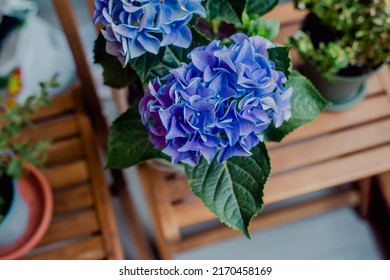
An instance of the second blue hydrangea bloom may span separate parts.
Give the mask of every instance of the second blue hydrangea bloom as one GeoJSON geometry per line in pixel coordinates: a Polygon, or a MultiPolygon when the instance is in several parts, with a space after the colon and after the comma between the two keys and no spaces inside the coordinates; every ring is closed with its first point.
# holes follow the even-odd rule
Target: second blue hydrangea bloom
{"type": "Polygon", "coordinates": [[[287,79],[283,72],[275,70],[275,63],[269,59],[267,49],[275,47],[270,41],[258,36],[248,38],[245,34],[237,34],[231,37],[235,43],[229,47],[221,46],[219,41],[213,41],[207,46],[194,49],[190,54],[191,62],[171,71],[169,75],[163,78],[161,82],[158,78],[151,82],[144,96],[139,105],[142,121],[146,125],[154,145],[172,158],[173,163],[183,162],[193,166],[198,164],[202,155],[209,163],[216,157],[221,163],[234,156],[251,156],[251,149],[263,140],[263,132],[273,122],[277,128],[291,116],[290,108],[291,88],[286,89],[284,85],[287,79]]]}

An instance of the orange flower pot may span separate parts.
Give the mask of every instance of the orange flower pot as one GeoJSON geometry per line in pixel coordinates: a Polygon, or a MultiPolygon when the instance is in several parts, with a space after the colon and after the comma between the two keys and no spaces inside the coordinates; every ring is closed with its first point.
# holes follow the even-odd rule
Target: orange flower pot
{"type": "MultiPolygon", "coordinates": [[[[27,163],[25,166],[26,172],[22,179],[18,180],[17,183],[18,190],[21,196],[27,205],[28,223],[21,237],[11,245],[0,249],[0,259],[16,259],[21,257],[34,247],[41,239],[47,230],[50,223],[53,212],[53,198],[51,189],[46,179],[38,169],[32,165],[27,163]]],[[[18,207],[16,204],[14,207],[18,207]]]]}

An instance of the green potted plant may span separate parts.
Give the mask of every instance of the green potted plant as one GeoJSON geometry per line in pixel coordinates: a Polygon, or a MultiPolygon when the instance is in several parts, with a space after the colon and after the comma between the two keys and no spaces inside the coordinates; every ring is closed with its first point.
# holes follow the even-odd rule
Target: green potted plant
{"type": "Polygon", "coordinates": [[[310,12],[303,22],[301,30],[288,40],[295,47],[303,61],[302,71],[314,84],[325,98],[333,103],[333,110],[345,109],[357,103],[364,97],[367,79],[384,64],[389,63],[390,59],[390,6],[386,0],[371,0],[367,1],[351,0],[343,1],[329,0],[325,1],[307,0],[295,0],[296,7],[300,9],[308,9],[310,12]]]}
{"type": "Polygon", "coordinates": [[[266,38],[264,34],[274,35],[276,29],[271,25],[252,21],[270,11],[278,2],[274,0],[253,1],[216,0],[146,0],[138,1],[116,0],[95,0],[95,23],[105,26],[95,43],[95,62],[103,65],[105,84],[117,88],[128,86],[138,79],[143,83],[142,100],[137,100],[113,123],[109,137],[107,166],[114,168],[127,168],[149,160],[164,159],[182,166],[192,191],[221,221],[249,237],[248,227],[251,220],[263,209],[263,189],[270,174],[270,161],[265,144],[266,141],[280,141],[283,137],[297,128],[314,120],[328,104],[317,92],[308,79],[292,69],[289,56],[289,48],[276,45],[266,38]]]}
{"type": "MultiPolygon", "coordinates": [[[[21,105],[8,99],[13,97],[6,94],[2,94],[0,106],[0,259],[4,257],[14,256],[14,252],[7,249],[11,248],[17,250],[20,254],[25,252],[27,244],[31,249],[32,243],[25,239],[21,247],[13,248],[14,244],[19,242],[31,228],[30,214],[34,197],[27,197],[22,188],[37,188],[36,184],[45,184],[37,192],[50,190],[47,182],[43,177],[41,173],[34,165],[38,167],[42,166],[47,156],[45,150],[51,140],[42,140],[35,143],[31,143],[20,135],[22,128],[31,124],[29,120],[30,116],[39,108],[48,104],[47,92],[48,88],[56,85],[55,79],[49,82],[41,85],[42,90],[41,94],[28,97],[21,105]]],[[[52,206],[46,208],[50,211],[45,216],[46,221],[42,226],[47,228],[52,206]]],[[[51,197],[47,197],[46,201],[42,202],[51,204],[51,197]]],[[[35,207],[44,207],[45,205],[35,205],[35,207]]],[[[42,237],[43,230],[39,229],[42,232],[39,237],[42,237]]],[[[39,240],[36,236],[35,243],[39,240]]],[[[30,189],[29,193],[33,193],[30,189]]]]}

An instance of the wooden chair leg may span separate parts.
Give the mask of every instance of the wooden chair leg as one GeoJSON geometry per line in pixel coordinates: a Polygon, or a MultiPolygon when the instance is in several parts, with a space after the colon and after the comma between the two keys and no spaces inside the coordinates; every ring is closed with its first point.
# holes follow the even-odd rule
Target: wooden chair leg
{"type": "Polygon", "coordinates": [[[390,171],[389,171],[379,175],[378,178],[379,188],[383,198],[389,214],[390,214],[390,171]]]}
{"type": "Polygon", "coordinates": [[[127,88],[117,89],[112,88],[112,97],[114,102],[117,109],[120,114],[124,113],[128,108],[129,107],[127,99],[128,97],[128,88],[126,87],[127,88]]]}
{"type": "MultiPolygon", "coordinates": [[[[154,176],[152,175],[146,163],[142,165],[138,166],[138,171],[140,175],[141,180],[147,201],[147,203],[151,217],[153,229],[155,236],[157,248],[158,248],[159,258],[163,260],[169,260],[173,258],[173,253],[172,248],[169,243],[166,237],[167,236],[166,231],[164,235],[163,225],[162,224],[168,220],[164,220],[159,219],[159,212],[158,205],[167,206],[156,198],[160,198],[164,197],[164,192],[156,195],[155,190],[160,189],[164,191],[158,176],[154,176]],[[159,188],[155,188],[154,184],[158,184],[159,188]]],[[[169,213],[163,209],[164,216],[169,220],[169,213]]],[[[174,231],[175,227],[168,226],[168,228],[174,231]]]]}
{"type": "Polygon", "coordinates": [[[133,201],[129,195],[129,193],[125,186],[119,189],[120,200],[121,199],[122,206],[126,216],[126,221],[127,227],[132,236],[138,257],[142,260],[150,260],[155,259],[152,252],[149,240],[148,239],[145,230],[142,226],[139,220],[136,209],[135,209],[133,201]]]}
{"type": "Polygon", "coordinates": [[[112,187],[114,194],[120,198],[121,206],[126,218],[126,227],[131,236],[134,243],[136,253],[140,260],[150,260],[155,259],[145,230],[141,224],[139,219],[139,215],[134,206],[134,200],[130,192],[128,191],[126,182],[122,170],[111,169],[110,172],[113,178],[114,183],[112,187]]]}
{"type": "Polygon", "coordinates": [[[359,189],[361,198],[361,202],[359,207],[359,211],[360,215],[363,219],[367,219],[368,217],[369,212],[370,208],[371,194],[372,182],[371,178],[366,178],[357,182],[358,184],[359,189]]]}

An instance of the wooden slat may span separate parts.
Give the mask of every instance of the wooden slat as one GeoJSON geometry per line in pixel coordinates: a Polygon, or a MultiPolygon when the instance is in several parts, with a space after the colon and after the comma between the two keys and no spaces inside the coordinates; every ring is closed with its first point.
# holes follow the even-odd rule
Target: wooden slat
{"type": "Polygon", "coordinates": [[[193,194],[189,188],[188,186],[188,182],[184,174],[182,174],[172,179],[167,181],[169,196],[172,202],[174,202],[182,199],[188,196],[192,196],[193,194]]]}
{"type": "Polygon", "coordinates": [[[307,11],[302,11],[295,9],[293,4],[292,3],[288,3],[288,4],[279,5],[279,6],[268,13],[263,17],[267,19],[271,19],[275,18],[280,20],[282,25],[290,24],[295,22],[299,22],[303,20],[307,13],[307,11]]]}
{"type": "Polygon", "coordinates": [[[377,148],[361,152],[361,153],[338,158],[319,164],[307,167],[293,172],[271,177],[266,184],[264,198],[266,203],[273,203],[323,189],[349,182],[351,182],[378,174],[390,169],[390,144],[377,148]]]}
{"type": "Polygon", "coordinates": [[[72,94],[66,93],[54,97],[51,101],[51,105],[47,107],[42,108],[36,113],[30,117],[31,122],[32,121],[39,121],[43,119],[49,118],[53,118],[57,116],[74,110],[75,105],[74,104],[74,100],[72,94]]]}
{"type": "Polygon", "coordinates": [[[74,211],[91,207],[95,204],[91,193],[91,187],[88,185],[83,185],[67,190],[60,191],[54,193],[54,214],[62,214],[68,212],[74,211]]]}
{"type": "Polygon", "coordinates": [[[366,95],[369,96],[384,92],[385,90],[384,86],[381,83],[379,79],[377,74],[370,77],[367,82],[367,91],[366,95]]]}
{"type": "Polygon", "coordinates": [[[99,231],[98,223],[96,217],[96,215],[93,210],[89,210],[84,212],[73,215],[65,219],[52,222],[47,232],[43,238],[38,246],[40,246],[61,241],[93,234],[99,231]]]}
{"type": "Polygon", "coordinates": [[[274,40],[276,43],[285,44],[286,44],[286,41],[287,37],[290,37],[294,35],[300,28],[300,23],[295,23],[297,24],[293,24],[283,27],[278,35],[274,40]]]}
{"type": "Polygon", "coordinates": [[[33,142],[37,141],[41,139],[50,139],[54,141],[74,136],[78,134],[78,128],[76,124],[74,116],[68,117],[53,121],[48,122],[32,127],[27,128],[23,130],[21,137],[33,142]]]}
{"type": "Polygon", "coordinates": [[[52,260],[50,259],[59,260],[97,260],[104,259],[106,256],[102,244],[102,238],[97,236],[86,240],[75,243],[76,244],[66,245],[65,247],[34,255],[26,257],[27,260],[52,260]]]}
{"type": "MultiPolygon", "coordinates": [[[[333,210],[345,206],[353,206],[357,205],[359,201],[359,197],[356,191],[350,190],[343,191],[324,197],[319,198],[314,200],[295,205],[290,206],[270,212],[261,214],[256,218],[253,221],[250,227],[251,232],[262,230],[282,224],[289,223],[333,210]]],[[[174,252],[180,252],[217,242],[229,238],[243,235],[237,231],[235,231],[225,226],[221,226],[184,239],[179,243],[174,245],[174,252]]]]}
{"type": "MultiPolygon", "coordinates": [[[[388,116],[390,115],[390,106],[384,95],[370,98],[347,111],[339,112],[323,112],[316,121],[295,131],[284,139],[283,140],[282,144],[284,144],[302,139],[320,135],[326,133],[337,130],[371,121],[388,116]]],[[[276,143],[269,143],[268,146],[273,147],[281,144],[276,143]]]]}
{"type": "Polygon", "coordinates": [[[80,160],[75,162],[74,162],[61,166],[49,169],[43,172],[44,173],[50,184],[53,189],[58,189],[75,185],[85,182],[90,178],[90,175],[88,169],[86,160],[80,160]]]}
{"type": "Polygon", "coordinates": [[[185,227],[203,222],[214,219],[217,217],[208,210],[208,209],[198,198],[190,202],[181,203],[174,206],[175,219],[179,227],[185,227]]]}
{"type": "Polygon", "coordinates": [[[84,152],[81,146],[81,142],[79,138],[73,138],[67,139],[62,141],[51,144],[47,149],[48,157],[47,161],[45,162],[45,166],[49,167],[54,165],[65,164],[79,159],[83,157],[84,152]]]}
{"type": "Polygon", "coordinates": [[[386,96],[389,102],[390,102],[390,78],[389,80],[390,74],[390,66],[385,65],[383,68],[377,75],[378,79],[385,90],[386,92],[386,96]]]}
{"type": "Polygon", "coordinates": [[[346,130],[316,138],[308,141],[303,141],[296,144],[282,146],[279,148],[270,151],[271,164],[273,174],[275,174],[304,166],[357,151],[382,144],[390,142],[390,119],[385,119],[385,120],[373,122],[366,125],[356,127],[352,129],[346,130]]]}

